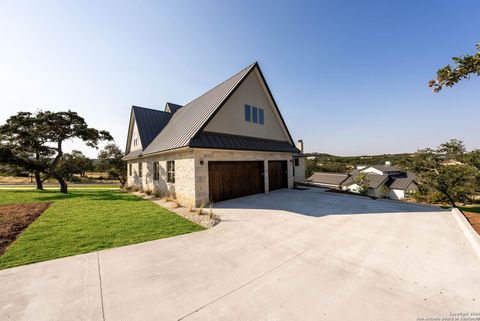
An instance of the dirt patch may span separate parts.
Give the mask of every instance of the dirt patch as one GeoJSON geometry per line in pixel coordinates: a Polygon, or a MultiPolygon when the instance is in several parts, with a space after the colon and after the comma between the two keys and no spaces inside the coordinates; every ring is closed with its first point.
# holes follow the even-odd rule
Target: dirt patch
{"type": "Polygon", "coordinates": [[[464,212],[464,214],[467,219],[472,226],[479,235],[480,235],[480,213],[466,212],[464,212]]]}
{"type": "Polygon", "coordinates": [[[49,207],[51,203],[32,203],[28,204],[16,204],[0,205],[0,256],[4,253],[9,245],[16,240],[17,237],[49,207]]]}

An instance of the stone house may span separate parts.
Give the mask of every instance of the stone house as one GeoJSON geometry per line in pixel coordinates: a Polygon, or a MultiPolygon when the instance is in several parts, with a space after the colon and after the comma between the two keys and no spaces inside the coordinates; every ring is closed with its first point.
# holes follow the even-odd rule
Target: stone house
{"type": "Polygon", "coordinates": [[[157,110],[135,106],[131,109],[125,159],[127,163],[128,177],[127,185],[157,192],[174,197],[182,204],[198,206],[203,203],[214,202],[259,193],[263,193],[282,188],[292,188],[295,182],[304,182],[304,170],[303,142],[299,141],[296,147],[278,107],[272,95],[258,64],[254,63],[194,100],[183,106],[170,103],[166,104],[164,110],[157,110]]]}

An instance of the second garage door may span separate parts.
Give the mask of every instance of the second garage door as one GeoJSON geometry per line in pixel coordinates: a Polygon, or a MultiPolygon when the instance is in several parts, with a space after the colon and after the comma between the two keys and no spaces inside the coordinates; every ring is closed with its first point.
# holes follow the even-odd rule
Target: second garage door
{"type": "Polygon", "coordinates": [[[264,192],[264,165],[263,161],[215,161],[208,163],[209,179],[209,193],[210,199],[214,202],[250,195],[264,192]]]}
{"type": "Polygon", "coordinates": [[[271,191],[288,187],[287,161],[268,161],[269,186],[269,190],[271,191]]]}

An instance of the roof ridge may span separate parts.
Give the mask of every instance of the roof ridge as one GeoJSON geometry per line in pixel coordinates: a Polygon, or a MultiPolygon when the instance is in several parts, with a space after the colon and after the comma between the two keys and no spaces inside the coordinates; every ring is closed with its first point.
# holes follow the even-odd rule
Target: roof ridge
{"type": "MultiPolygon", "coordinates": [[[[190,101],[182,107],[186,107],[195,101],[206,95],[212,91],[228,81],[233,78],[245,71],[250,69],[257,65],[257,62],[254,63],[244,68],[232,76],[228,78],[214,87],[205,92],[201,95],[190,101]]],[[[244,75],[239,81],[245,77],[244,75]]],[[[236,87],[234,86],[233,86],[232,89],[236,87]]],[[[225,96],[228,96],[228,92],[227,95],[225,96]]]]}

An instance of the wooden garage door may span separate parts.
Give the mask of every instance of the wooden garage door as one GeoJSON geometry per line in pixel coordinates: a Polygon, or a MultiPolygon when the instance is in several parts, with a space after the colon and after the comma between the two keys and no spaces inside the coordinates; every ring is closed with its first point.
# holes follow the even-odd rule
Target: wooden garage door
{"type": "Polygon", "coordinates": [[[217,161],[208,163],[209,177],[209,192],[210,200],[215,202],[264,192],[264,165],[263,161],[217,161]]]}
{"type": "Polygon", "coordinates": [[[287,161],[268,161],[269,187],[269,191],[271,191],[283,188],[287,188],[288,186],[287,161]]]}

